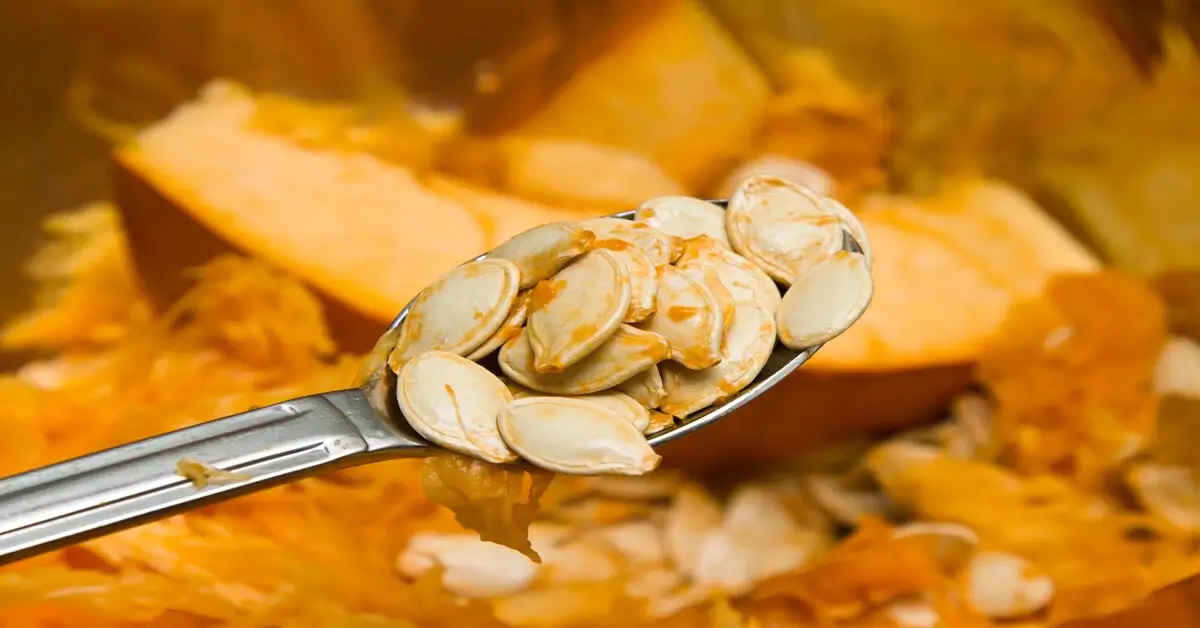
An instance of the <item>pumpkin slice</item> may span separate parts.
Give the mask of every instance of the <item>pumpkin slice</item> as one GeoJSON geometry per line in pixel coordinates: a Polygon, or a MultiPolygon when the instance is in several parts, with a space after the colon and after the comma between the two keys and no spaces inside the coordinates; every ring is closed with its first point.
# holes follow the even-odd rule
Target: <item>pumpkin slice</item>
{"type": "Polygon", "coordinates": [[[993,181],[962,181],[947,187],[941,196],[929,199],[878,196],[866,200],[856,211],[871,239],[875,263],[872,270],[876,290],[872,303],[860,320],[844,334],[832,341],[816,355],[810,367],[837,370],[887,371],[975,361],[1014,303],[1038,295],[1049,278],[1057,274],[1099,269],[1099,261],[1025,196],[1009,186],[993,181]]]}
{"type": "Polygon", "coordinates": [[[391,320],[410,298],[445,271],[531,226],[551,221],[582,218],[592,214],[550,208],[440,179],[431,188],[406,169],[366,154],[301,146],[294,141],[252,128],[250,121],[256,109],[256,97],[230,84],[211,84],[196,102],[189,103],[115,152],[115,196],[126,226],[141,279],[158,304],[169,303],[187,287],[184,271],[229,250],[255,255],[305,280],[324,297],[337,338],[350,350],[368,350],[384,322],[391,320]]]}

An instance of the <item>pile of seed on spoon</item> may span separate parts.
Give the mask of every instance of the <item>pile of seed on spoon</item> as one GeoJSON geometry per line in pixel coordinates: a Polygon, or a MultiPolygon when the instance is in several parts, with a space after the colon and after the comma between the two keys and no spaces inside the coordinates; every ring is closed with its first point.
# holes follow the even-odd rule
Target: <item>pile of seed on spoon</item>
{"type": "Polygon", "coordinates": [[[545,224],[518,234],[478,260],[459,266],[424,289],[411,304],[387,363],[397,376],[396,395],[400,410],[417,434],[447,449],[496,464],[522,460],[559,473],[640,475],[655,469],[660,460],[645,438],[739,392],[755,380],[778,342],[795,351],[817,346],[842,333],[860,317],[872,297],[869,243],[861,224],[842,204],[775,176],[749,177],[730,197],[727,209],[700,199],[678,196],[655,198],[637,208],[634,221],[615,217],[545,224]],[[846,233],[858,243],[861,253],[845,249],[846,233]]]}

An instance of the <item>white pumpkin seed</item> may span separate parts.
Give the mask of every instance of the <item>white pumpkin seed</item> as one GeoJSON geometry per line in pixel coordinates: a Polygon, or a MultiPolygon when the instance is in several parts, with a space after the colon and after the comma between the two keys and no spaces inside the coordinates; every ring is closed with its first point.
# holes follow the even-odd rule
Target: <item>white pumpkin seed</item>
{"type": "Polygon", "coordinates": [[[676,567],[681,571],[687,574],[695,573],[700,558],[700,549],[705,539],[712,532],[719,529],[723,522],[721,507],[711,495],[701,487],[689,485],[684,487],[677,494],[667,514],[664,524],[664,532],[668,554],[676,567]]]}
{"type": "Polygon", "coordinates": [[[1154,375],[1154,390],[1161,395],[1177,395],[1196,399],[1200,399],[1200,344],[1188,338],[1176,336],[1170,339],[1160,352],[1154,375]]]}
{"type": "Polygon", "coordinates": [[[896,538],[914,538],[926,545],[930,554],[934,557],[942,571],[948,575],[955,575],[962,571],[972,560],[978,549],[980,540],[977,534],[970,528],[961,524],[951,523],[916,522],[903,525],[895,529],[893,533],[896,538]]]}
{"type": "Polygon", "coordinates": [[[606,240],[620,240],[636,245],[644,251],[655,266],[663,266],[674,262],[682,252],[683,242],[680,238],[667,234],[640,221],[631,221],[618,218],[605,217],[581,221],[577,224],[597,235],[593,247],[606,240]]]}
{"type": "Polygon", "coordinates": [[[794,282],[785,294],[775,315],[780,341],[789,348],[801,350],[825,343],[844,332],[861,317],[873,297],[873,282],[863,256],[840,250],[823,260],[794,282]]]}
{"type": "Polygon", "coordinates": [[[610,239],[598,241],[593,248],[609,250],[622,264],[628,275],[631,295],[629,308],[623,322],[634,323],[647,319],[655,312],[658,287],[658,270],[641,248],[624,241],[610,239]]]}
{"type": "Polygon", "coordinates": [[[623,264],[610,250],[594,250],[584,255],[552,277],[539,283],[531,290],[527,332],[533,352],[535,369],[540,373],[558,373],[580,361],[614,334],[629,310],[631,294],[628,275],[623,264]]]}
{"type": "Polygon", "coordinates": [[[610,580],[618,576],[621,568],[616,551],[608,544],[593,536],[585,536],[568,540],[539,552],[542,558],[543,579],[554,584],[560,584],[578,582],[596,582],[610,580]]]}
{"type": "Polygon", "coordinates": [[[725,229],[725,210],[710,202],[686,196],[666,196],[647,200],[637,208],[635,216],[637,220],[670,235],[686,240],[702,235],[708,236],[728,247],[729,243],[725,229]]]}
{"type": "Polygon", "coordinates": [[[427,439],[446,448],[490,462],[502,463],[516,461],[516,456],[505,444],[498,431],[496,419],[501,409],[514,398],[500,379],[482,366],[455,354],[434,351],[424,353],[407,362],[398,375],[396,396],[400,410],[414,430],[427,439]]]}
{"type": "Polygon", "coordinates": [[[631,397],[648,409],[654,409],[658,407],[666,393],[658,367],[655,365],[631,377],[619,385],[618,389],[631,397]]]}
{"type": "Polygon", "coordinates": [[[605,391],[577,397],[601,405],[619,414],[631,423],[640,432],[645,430],[650,421],[649,410],[643,406],[630,396],[616,390],[607,390],[605,391]]]}
{"type": "Polygon", "coordinates": [[[660,407],[663,412],[682,418],[730,396],[749,385],[764,367],[774,347],[775,339],[775,326],[773,317],[756,305],[746,304],[736,306],[733,322],[723,341],[721,360],[715,365],[699,371],[691,370],[672,362],[662,363],[661,369],[667,395],[660,407]]]}
{"type": "Polygon", "coordinates": [[[406,577],[416,579],[439,564],[443,568],[442,585],[451,594],[469,598],[486,598],[516,594],[532,585],[540,570],[539,566],[517,551],[501,545],[483,541],[473,534],[443,534],[420,532],[412,537],[397,561],[398,571],[406,577]]]}
{"type": "Polygon", "coordinates": [[[779,497],[762,485],[742,485],[731,495],[725,510],[721,527],[704,537],[692,578],[697,585],[714,587],[730,594],[743,594],[763,579],[803,567],[826,542],[822,535],[814,530],[801,529],[779,497]]]}
{"type": "Polygon", "coordinates": [[[967,568],[965,575],[965,600],[973,610],[987,617],[999,619],[1010,619],[1030,615],[1039,611],[1049,604],[1054,595],[1055,587],[1049,576],[1037,572],[1029,562],[1015,555],[997,551],[988,551],[977,554],[967,568]]]}
{"type": "Polygon", "coordinates": [[[528,313],[529,295],[526,293],[519,295],[506,320],[496,332],[481,345],[468,355],[467,358],[474,361],[478,361],[490,355],[501,347],[506,342],[521,332],[525,323],[528,313]]]}
{"type": "Polygon", "coordinates": [[[726,249],[704,235],[687,241],[684,252],[677,264],[678,268],[688,269],[693,268],[711,269],[717,276],[730,294],[735,304],[755,303],[770,313],[774,313],[781,299],[779,288],[771,278],[760,268],[748,260],[730,250],[726,249]]]}
{"type": "Polygon", "coordinates": [[[901,599],[889,603],[883,608],[883,613],[900,628],[936,628],[942,625],[940,614],[928,600],[918,599],[901,599]]]}
{"type": "Polygon", "coordinates": [[[488,254],[488,258],[509,260],[515,264],[520,272],[520,289],[527,289],[555,274],[574,258],[586,252],[595,238],[594,234],[574,223],[566,222],[557,222],[537,226],[516,235],[501,244],[488,254]]]}
{"type": "Polygon", "coordinates": [[[874,475],[886,492],[887,488],[896,477],[915,465],[931,463],[945,456],[938,448],[932,446],[898,440],[893,440],[873,447],[864,460],[865,467],[874,475]]]}
{"type": "Polygon", "coordinates": [[[944,450],[949,456],[966,459],[977,459],[985,455],[990,451],[993,438],[993,409],[990,401],[981,394],[966,393],[958,396],[951,402],[951,421],[946,424],[948,428],[942,443],[944,450]]]}
{"type": "Polygon", "coordinates": [[[765,175],[774,176],[793,181],[811,190],[816,194],[826,196],[833,193],[835,184],[831,176],[822,169],[803,161],[787,156],[775,154],[764,154],[740,164],[735,170],[728,175],[718,191],[720,197],[729,198],[750,177],[765,175]]]}
{"type": "Polygon", "coordinates": [[[658,311],[642,325],[643,329],[660,334],[670,343],[672,360],[694,370],[706,368],[716,363],[721,357],[721,344],[724,328],[724,322],[719,303],[703,283],[687,273],[670,266],[661,267],[661,274],[659,278],[658,311]]]}
{"type": "Polygon", "coordinates": [[[798,531],[798,526],[781,499],[772,490],[757,484],[744,484],[735,489],[729,498],[724,515],[724,526],[736,532],[765,537],[776,538],[788,536],[798,531]]]}
{"type": "Polygon", "coordinates": [[[451,270],[422,291],[412,303],[404,320],[396,347],[389,356],[388,364],[397,373],[407,361],[426,351],[443,351],[460,355],[470,354],[496,332],[506,320],[517,298],[520,272],[511,261],[495,259],[468,263],[451,270]]]}
{"type": "Polygon", "coordinates": [[[500,433],[509,447],[531,464],[565,474],[601,474],[640,475],[655,469],[661,460],[638,430],[622,416],[600,405],[575,398],[555,397],[529,397],[511,402],[501,410],[498,421],[500,433]]]}
{"type": "MultiPolygon", "coordinates": [[[[823,510],[840,523],[851,526],[857,526],[863,517],[872,516],[887,518],[894,512],[894,505],[878,486],[868,486],[852,481],[859,478],[852,475],[839,476],[826,473],[814,473],[805,476],[804,481],[810,497],[823,510]]],[[[863,480],[874,480],[868,476],[863,480]]]]}
{"type": "Polygon", "coordinates": [[[731,197],[726,215],[729,238],[734,250],[760,267],[774,279],[786,285],[805,274],[817,263],[841,248],[843,243],[841,221],[831,208],[822,203],[822,198],[804,187],[777,177],[760,175],[747,179],[731,197]]]}
{"type": "Polygon", "coordinates": [[[746,593],[762,580],[784,573],[799,570],[810,562],[822,545],[821,539],[812,531],[799,531],[795,534],[767,540],[754,534],[738,533],[726,528],[721,528],[709,534],[702,542],[695,570],[691,575],[693,582],[698,586],[712,588],[730,595],[740,595],[746,593]]]}
{"type": "Polygon", "coordinates": [[[841,222],[841,226],[856,240],[869,268],[872,264],[871,244],[865,228],[859,219],[843,204],[832,198],[824,197],[820,200],[829,211],[836,215],[841,222]]]}
{"type": "Polygon", "coordinates": [[[578,395],[589,394],[612,388],[670,356],[669,343],[659,335],[623,324],[611,338],[576,364],[559,373],[538,373],[534,368],[528,329],[504,345],[499,353],[499,364],[503,372],[518,383],[532,389],[546,393],[562,395],[578,395]]]}
{"type": "Polygon", "coordinates": [[[1139,503],[1148,511],[1156,515],[1180,530],[1194,533],[1200,531],[1200,488],[1190,468],[1183,466],[1174,466],[1151,463],[1141,463],[1130,468],[1126,474],[1126,480],[1139,503]]]}

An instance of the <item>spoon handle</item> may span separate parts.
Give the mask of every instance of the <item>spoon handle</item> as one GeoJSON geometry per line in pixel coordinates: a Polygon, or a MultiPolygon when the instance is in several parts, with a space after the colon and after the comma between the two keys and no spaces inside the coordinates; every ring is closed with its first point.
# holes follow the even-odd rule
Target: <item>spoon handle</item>
{"type": "Polygon", "coordinates": [[[376,417],[360,390],[345,390],[295,399],[160,435],[0,480],[0,565],[209,504],[292,481],[313,473],[389,458],[427,454],[427,445],[402,438],[376,417]],[[200,487],[178,473],[178,464],[185,458],[244,476],[200,487]]]}

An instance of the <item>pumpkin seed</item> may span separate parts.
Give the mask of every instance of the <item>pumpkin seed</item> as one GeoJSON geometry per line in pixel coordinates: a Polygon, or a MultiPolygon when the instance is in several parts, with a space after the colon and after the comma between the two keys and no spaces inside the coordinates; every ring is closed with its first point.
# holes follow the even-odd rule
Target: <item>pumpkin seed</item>
{"type": "Polygon", "coordinates": [[[581,221],[578,225],[596,234],[596,240],[593,246],[606,240],[619,240],[633,244],[642,249],[656,267],[667,265],[675,261],[682,252],[683,242],[680,238],[672,236],[652,227],[641,221],[631,221],[618,218],[604,217],[581,221]]]}
{"type": "Polygon", "coordinates": [[[446,448],[490,462],[502,463],[516,461],[516,455],[504,444],[496,424],[496,418],[502,408],[514,398],[500,379],[485,368],[463,357],[447,352],[430,351],[422,354],[409,361],[398,374],[396,398],[400,409],[411,426],[423,437],[446,448]]]}
{"type": "Polygon", "coordinates": [[[707,534],[703,541],[692,577],[696,585],[713,587],[731,594],[744,593],[763,579],[803,567],[825,543],[823,535],[813,530],[803,530],[797,523],[779,497],[765,487],[751,484],[741,486],[730,496],[720,528],[707,534]]]}
{"type": "Polygon", "coordinates": [[[397,373],[406,362],[425,351],[441,351],[462,355],[472,353],[503,325],[516,300],[519,282],[519,269],[511,262],[500,258],[467,263],[448,272],[422,291],[412,303],[402,325],[396,347],[389,356],[388,364],[397,373]]]}
{"type": "Polygon", "coordinates": [[[781,499],[767,487],[756,484],[745,484],[738,487],[730,496],[725,509],[723,525],[738,533],[763,537],[780,538],[788,536],[798,531],[798,526],[781,499]]]}
{"type": "Polygon", "coordinates": [[[980,540],[977,534],[970,528],[960,524],[948,523],[914,522],[898,527],[893,533],[896,538],[911,538],[918,539],[927,546],[930,555],[934,557],[942,571],[949,575],[954,575],[962,571],[971,561],[978,549],[980,540]]]}
{"type": "Polygon", "coordinates": [[[520,289],[527,289],[552,276],[573,259],[586,252],[595,238],[594,234],[574,223],[566,222],[557,222],[534,227],[514,236],[498,246],[488,254],[487,258],[508,260],[514,263],[520,272],[520,289]]]}
{"type": "Polygon", "coordinates": [[[967,459],[979,459],[990,452],[993,436],[994,412],[990,401],[984,395],[967,393],[958,396],[951,402],[951,420],[947,425],[949,429],[942,444],[945,451],[949,456],[967,459]]]}
{"type": "Polygon", "coordinates": [[[666,393],[658,367],[655,365],[631,377],[619,385],[618,389],[631,397],[648,409],[654,409],[658,407],[666,393]]]}
{"type": "Polygon", "coordinates": [[[580,361],[614,334],[629,310],[631,294],[628,275],[624,266],[610,250],[592,250],[549,279],[541,281],[531,290],[527,331],[534,358],[534,367],[538,373],[558,373],[580,361]]]}
{"type": "Polygon", "coordinates": [[[729,248],[729,243],[725,228],[725,210],[710,202],[686,196],[666,196],[652,199],[641,204],[637,209],[635,215],[636,219],[667,234],[685,240],[702,235],[710,237],[729,248]]]}
{"type": "Polygon", "coordinates": [[[618,576],[621,568],[616,551],[607,544],[593,536],[586,536],[579,538],[571,539],[538,552],[542,556],[543,580],[557,584],[579,582],[594,582],[610,580],[618,576]]]}
{"type": "Polygon", "coordinates": [[[1200,399],[1200,344],[1188,338],[1176,336],[1170,339],[1160,352],[1154,375],[1154,390],[1161,395],[1177,395],[1196,399],[1200,399]]]}
{"type": "Polygon", "coordinates": [[[500,369],[519,384],[544,393],[564,395],[579,395],[595,393],[616,386],[670,356],[670,345],[660,335],[623,324],[611,338],[576,364],[559,373],[539,373],[534,369],[528,329],[504,344],[499,355],[500,369]]]}
{"type": "Polygon", "coordinates": [[[919,599],[901,599],[889,603],[883,608],[883,613],[900,628],[936,628],[942,624],[941,618],[937,610],[928,600],[919,599]]]}
{"type": "Polygon", "coordinates": [[[665,561],[666,555],[662,534],[658,526],[649,521],[631,521],[600,528],[591,535],[610,547],[628,562],[636,566],[658,565],[665,561]]]}
{"type": "Polygon", "coordinates": [[[443,567],[442,586],[452,594],[469,598],[487,598],[518,593],[532,585],[540,570],[539,566],[517,551],[501,545],[483,541],[473,534],[443,534],[420,532],[411,537],[405,549],[398,558],[397,567],[400,573],[409,578],[418,578],[437,565],[443,567]]]}
{"type": "Polygon", "coordinates": [[[893,480],[915,465],[931,463],[944,457],[943,453],[937,448],[933,446],[899,440],[893,440],[873,447],[864,459],[864,465],[868,469],[884,488],[885,492],[893,480]]]}
{"type": "Polygon", "coordinates": [[[601,405],[617,413],[630,422],[638,431],[644,431],[649,424],[650,420],[649,410],[643,406],[630,396],[615,390],[609,390],[577,397],[601,405]]]}
{"type": "Polygon", "coordinates": [[[724,322],[720,307],[714,296],[701,282],[690,275],[671,266],[662,267],[659,279],[658,310],[641,328],[659,334],[670,343],[672,360],[694,370],[703,369],[716,363],[721,357],[721,344],[724,328],[724,322]]]}
{"type": "Polygon", "coordinates": [[[967,568],[965,578],[965,600],[972,609],[988,618],[1009,619],[1030,615],[1039,611],[1050,603],[1055,593],[1054,583],[1048,576],[1037,572],[1029,562],[1015,555],[997,551],[988,551],[977,554],[967,568]]]}
{"type": "Polygon", "coordinates": [[[499,431],[509,447],[531,464],[564,474],[601,474],[640,475],[654,470],[662,459],[649,445],[640,431],[622,416],[600,405],[576,398],[556,397],[529,397],[511,402],[501,410],[498,421],[499,431]]]}
{"type": "Polygon", "coordinates": [[[889,518],[896,508],[868,474],[853,474],[837,475],[826,473],[814,473],[804,477],[805,485],[812,500],[823,510],[840,523],[850,526],[857,526],[862,518],[870,516],[889,518]]]}
{"type": "Polygon", "coordinates": [[[796,182],[811,190],[816,194],[824,196],[832,194],[835,186],[832,177],[822,169],[795,158],[774,154],[764,154],[742,163],[729,174],[718,190],[720,196],[726,198],[731,197],[747,179],[755,176],[770,175],[796,182]]]}
{"type": "Polygon", "coordinates": [[[639,248],[622,240],[610,240],[598,241],[595,247],[611,251],[624,266],[629,278],[631,296],[629,308],[623,322],[634,323],[647,319],[655,312],[658,287],[658,270],[651,262],[648,256],[639,248]]]}
{"type": "Polygon", "coordinates": [[[760,175],[747,179],[731,197],[726,215],[730,242],[734,250],[760,267],[774,279],[786,285],[806,274],[816,263],[842,248],[843,242],[840,217],[830,207],[822,203],[822,197],[799,185],[773,176],[760,175]]]}
{"type": "Polygon", "coordinates": [[[1151,463],[1143,463],[1131,467],[1126,474],[1126,480],[1141,506],[1178,529],[1192,533],[1200,531],[1200,486],[1197,482],[1191,469],[1185,466],[1176,466],[1151,463]]]}
{"type": "Polygon", "coordinates": [[[526,292],[525,294],[519,295],[506,320],[492,336],[467,356],[469,360],[478,361],[497,351],[507,341],[521,332],[526,320],[528,312],[529,296],[526,292]]]}
{"type": "Polygon", "coordinates": [[[771,278],[760,268],[748,260],[730,250],[723,248],[705,235],[687,241],[684,252],[676,266],[681,269],[700,268],[710,269],[720,280],[730,294],[735,304],[746,303],[755,303],[770,313],[774,313],[781,299],[779,288],[771,278]]]}
{"type": "Polygon", "coordinates": [[[775,341],[775,325],[773,317],[756,305],[745,304],[736,306],[733,322],[723,341],[721,361],[703,370],[695,371],[671,362],[660,365],[667,395],[659,408],[666,413],[682,418],[734,394],[751,383],[765,365],[773,349],[775,341]]]}
{"type": "Polygon", "coordinates": [[[664,532],[667,551],[676,567],[686,574],[695,573],[700,557],[700,549],[705,538],[722,525],[722,511],[720,506],[708,492],[699,486],[688,485],[678,492],[667,514],[664,524],[664,532]]]}
{"type": "Polygon", "coordinates": [[[780,342],[791,349],[800,350],[825,343],[847,330],[865,311],[873,296],[873,283],[863,255],[843,251],[839,251],[817,264],[788,288],[775,314],[780,342]]]}

